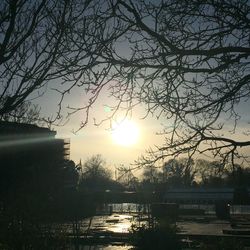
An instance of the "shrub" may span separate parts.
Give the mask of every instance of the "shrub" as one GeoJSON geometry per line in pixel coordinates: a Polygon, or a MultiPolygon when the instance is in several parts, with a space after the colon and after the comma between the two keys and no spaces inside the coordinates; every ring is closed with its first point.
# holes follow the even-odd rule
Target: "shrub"
{"type": "Polygon", "coordinates": [[[131,238],[133,245],[135,245],[137,249],[139,249],[148,250],[146,249],[153,250],[151,249],[158,250],[165,249],[176,250],[181,249],[181,245],[179,240],[177,236],[177,227],[174,225],[169,224],[165,224],[163,225],[158,225],[153,228],[146,228],[145,226],[139,227],[132,227],[131,232],[131,238]]]}

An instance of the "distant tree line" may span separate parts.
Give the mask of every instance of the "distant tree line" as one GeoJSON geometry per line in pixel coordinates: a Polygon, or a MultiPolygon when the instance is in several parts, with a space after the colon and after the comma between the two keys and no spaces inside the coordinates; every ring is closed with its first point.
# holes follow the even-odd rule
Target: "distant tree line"
{"type": "Polygon", "coordinates": [[[159,184],[165,184],[166,187],[212,187],[216,188],[223,187],[238,187],[242,186],[247,187],[250,185],[250,169],[241,166],[236,164],[234,166],[217,161],[210,161],[202,159],[194,160],[187,158],[182,158],[178,159],[172,159],[165,162],[162,166],[157,168],[153,165],[145,167],[143,171],[142,178],[142,183],[147,186],[147,185],[156,186],[159,184]]]}
{"type": "Polygon", "coordinates": [[[188,158],[171,159],[162,164],[162,166],[148,165],[143,167],[142,170],[141,175],[135,176],[132,168],[122,166],[116,169],[118,173],[115,180],[110,171],[106,166],[104,160],[101,155],[94,155],[78,167],[79,178],[78,185],[79,190],[91,191],[120,190],[127,190],[136,191],[140,190],[149,191],[156,191],[161,189],[174,188],[182,188],[199,187],[216,188],[231,187],[229,188],[250,187],[250,169],[243,166],[237,165],[225,164],[219,161],[211,161],[203,159],[199,159],[195,160],[188,158]]]}
{"type": "Polygon", "coordinates": [[[80,174],[79,177],[78,189],[81,191],[86,191],[84,192],[91,191],[103,191],[108,190],[106,191],[115,190],[124,190],[124,188],[122,184],[113,180],[112,175],[110,169],[107,169],[105,161],[103,157],[99,154],[93,156],[88,159],[82,164],[78,165],[78,169],[80,174]]]}

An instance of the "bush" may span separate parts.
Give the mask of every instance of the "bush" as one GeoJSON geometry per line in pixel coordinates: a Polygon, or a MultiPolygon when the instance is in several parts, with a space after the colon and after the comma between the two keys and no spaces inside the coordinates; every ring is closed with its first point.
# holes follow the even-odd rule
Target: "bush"
{"type": "Polygon", "coordinates": [[[172,250],[177,250],[181,249],[181,245],[179,240],[177,236],[177,227],[174,225],[168,224],[164,224],[166,225],[157,225],[157,226],[153,228],[139,227],[132,227],[131,232],[131,236],[132,244],[136,246],[136,249],[150,250],[155,249],[153,250],[158,250],[167,249],[165,248],[172,250]]]}

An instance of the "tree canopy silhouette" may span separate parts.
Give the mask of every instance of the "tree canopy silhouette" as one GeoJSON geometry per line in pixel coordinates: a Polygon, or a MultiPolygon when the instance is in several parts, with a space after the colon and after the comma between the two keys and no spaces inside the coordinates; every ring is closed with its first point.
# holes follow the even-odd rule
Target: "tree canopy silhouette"
{"type": "Polygon", "coordinates": [[[211,153],[215,156],[221,157],[225,162],[229,160],[234,163],[235,157],[243,157],[238,149],[249,146],[247,125],[242,123],[240,110],[242,102],[249,102],[249,59],[250,51],[249,42],[250,6],[248,1],[177,1],[173,0],[165,1],[109,1],[112,8],[110,15],[115,16],[116,20],[113,30],[126,30],[123,36],[116,40],[113,45],[105,48],[100,56],[114,67],[113,79],[117,82],[112,87],[113,94],[118,100],[117,106],[132,110],[136,104],[142,103],[146,105],[147,115],[152,115],[165,121],[165,126],[162,134],[166,136],[163,146],[150,151],[151,155],[142,159],[150,164],[164,157],[185,154],[191,156],[195,153],[211,153]],[[239,133],[243,133],[246,140],[240,140],[239,133]],[[121,45],[117,46],[118,41],[121,45]],[[246,129],[242,129],[245,125],[246,129]]]}
{"type": "Polygon", "coordinates": [[[79,190],[92,191],[118,190],[122,190],[123,188],[121,184],[113,180],[112,179],[112,175],[110,170],[106,167],[106,163],[103,157],[99,154],[95,155],[94,155],[86,160],[83,165],[79,164],[80,175],[79,186],[79,190]]]}
{"type": "MultiPolygon", "coordinates": [[[[84,1],[71,0],[63,2],[59,1],[18,1],[1,1],[0,29],[2,34],[0,48],[0,73],[3,84],[0,88],[0,116],[13,110],[30,96],[42,89],[54,79],[60,79],[61,85],[55,87],[62,97],[60,106],[65,95],[75,88],[80,87],[87,91],[89,99],[85,105],[70,108],[68,112],[87,111],[81,127],[88,121],[90,109],[105,88],[118,101],[112,104],[108,118],[112,118],[120,109],[128,113],[142,103],[146,106],[146,114],[164,120],[166,125],[163,131],[165,142],[155,150],[150,150],[149,157],[145,157],[142,162],[151,163],[168,156],[173,157],[183,153],[191,156],[195,153],[210,153],[234,164],[235,157],[244,157],[239,148],[248,147],[250,143],[248,139],[249,131],[242,129],[241,104],[249,101],[249,57],[250,53],[249,40],[250,21],[249,17],[250,9],[249,1],[232,0],[184,1],[180,0],[156,1],[134,0],[84,1]],[[245,133],[245,140],[241,140],[238,134],[245,133]]],[[[61,105],[56,116],[60,117],[61,105]]]]}
{"type": "MultiPolygon", "coordinates": [[[[67,1],[49,0],[40,0],[36,1],[26,0],[9,1],[5,0],[0,2],[0,76],[1,80],[0,91],[0,120],[3,116],[10,115],[26,101],[40,96],[49,89],[54,89],[61,97],[57,114],[52,118],[50,118],[51,122],[61,117],[62,102],[64,98],[73,88],[80,87],[87,92],[91,92],[92,99],[88,103],[94,102],[98,94],[95,90],[95,84],[102,85],[103,78],[107,73],[110,65],[101,66],[104,61],[98,61],[98,57],[95,54],[106,46],[111,38],[106,36],[107,23],[110,17],[106,17],[100,15],[101,9],[101,5],[100,1],[87,1],[71,0],[67,1]],[[103,42],[96,43],[96,37],[103,42]]],[[[74,109],[68,109],[69,112],[74,112],[74,109]]]]}

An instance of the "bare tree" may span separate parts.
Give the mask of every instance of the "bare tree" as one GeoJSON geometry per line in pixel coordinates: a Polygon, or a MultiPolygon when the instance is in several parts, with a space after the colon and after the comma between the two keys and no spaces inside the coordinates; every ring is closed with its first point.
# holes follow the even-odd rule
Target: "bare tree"
{"type": "Polygon", "coordinates": [[[209,161],[202,159],[198,159],[195,164],[196,165],[195,170],[196,168],[196,176],[198,180],[200,185],[205,185],[203,186],[209,185],[213,187],[226,185],[225,184],[225,179],[228,174],[235,171],[233,171],[234,165],[233,167],[229,165],[224,165],[223,163],[216,161],[209,161]]]}
{"type": "MultiPolygon", "coordinates": [[[[221,157],[225,162],[229,160],[234,164],[235,157],[243,157],[239,149],[250,145],[248,138],[241,140],[236,136],[241,118],[238,111],[241,103],[249,101],[249,59],[250,49],[249,45],[250,13],[249,1],[245,0],[217,0],[199,1],[174,0],[160,1],[130,0],[88,1],[72,0],[64,1],[54,0],[26,1],[2,1],[0,5],[0,30],[1,34],[0,45],[0,72],[2,84],[0,88],[0,116],[13,110],[30,96],[39,95],[46,85],[53,86],[62,96],[57,117],[60,117],[61,105],[64,97],[74,88],[80,87],[88,93],[88,101],[81,107],[69,107],[69,113],[87,111],[81,127],[86,124],[91,106],[95,103],[101,91],[108,89],[117,102],[112,106],[109,118],[113,118],[118,111],[125,111],[125,116],[137,105],[143,103],[146,107],[146,116],[150,114],[167,122],[162,134],[166,136],[164,144],[155,150],[150,150],[149,157],[143,158],[143,163],[151,163],[160,159],[184,154],[190,156],[196,153],[211,153],[216,157],[221,157]],[[56,79],[60,79],[60,87],[51,82],[56,79]]],[[[247,129],[245,137],[249,135],[247,129]]]]}
{"type": "Polygon", "coordinates": [[[171,187],[171,185],[176,186],[190,186],[194,183],[195,179],[196,172],[194,168],[194,162],[192,159],[186,158],[182,158],[178,160],[174,159],[171,159],[164,163],[163,168],[163,176],[164,182],[168,183],[171,187]]]}
{"type": "Polygon", "coordinates": [[[106,167],[106,163],[104,159],[101,155],[98,154],[91,157],[85,161],[80,172],[79,186],[79,190],[97,190],[102,191],[116,189],[120,189],[123,187],[122,186],[113,180],[112,177],[111,171],[106,167]]]}
{"type": "Polygon", "coordinates": [[[26,101],[19,105],[16,109],[12,111],[7,114],[2,115],[1,120],[5,121],[23,123],[34,124],[38,125],[42,125],[43,123],[43,119],[40,115],[40,109],[38,105],[33,104],[29,101],[26,101]]]}
{"type": "Polygon", "coordinates": [[[135,1],[131,0],[109,2],[112,7],[112,15],[117,19],[113,26],[115,30],[128,29],[124,34],[114,41],[113,46],[106,47],[99,56],[113,65],[112,78],[115,80],[111,89],[112,93],[118,100],[117,106],[113,108],[114,113],[119,108],[124,108],[128,111],[133,109],[139,102],[146,105],[147,113],[165,121],[166,125],[162,133],[165,137],[164,145],[154,150],[150,150],[149,157],[145,157],[142,162],[150,164],[165,157],[177,156],[181,154],[191,156],[196,153],[211,153],[216,157],[221,157],[225,162],[229,160],[233,163],[235,158],[243,156],[238,149],[250,146],[249,131],[239,131],[238,125],[242,122],[239,111],[241,103],[249,101],[250,91],[249,57],[250,53],[249,39],[250,27],[250,8],[249,1],[233,1],[229,0],[219,1],[215,0],[203,1],[170,0],[166,1],[135,1]],[[245,132],[245,140],[241,140],[236,136],[238,132],[245,132]]]}
{"type": "MultiPolygon", "coordinates": [[[[87,92],[89,99],[84,107],[80,108],[84,110],[89,108],[96,99],[100,90],[104,83],[104,77],[108,74],[109,68],[109,64],[105,63],[96,56],[103,47],[108,45],[110,39],[113,37],[109,35],[107,24],[113,18],[102,14],[105,8],[105,1],[87,0],[83,1],[77,0],[69,0],[65,1],[55,0],[15,0],[11,1],[3,0],[0,4],[0,75],[1,82],[0,87],[0,120],[4,116],[14,111],[24,103],[42,95],[48,88],[56,90],[61,96],[58,112],[55,118],[60,118],[63,98],[74,88],[80,87],[83,92],[87,92]],[[95,42],[98,36],[98,43],[95,42]]],[[[75,112],[75,109],[69,107],[68,113],[75,112]]],[[[113,35],[119,36],[119,31],[115,31],[113,35]]]]}
{"type": "Polygon", "coordinates": [[[137,167],[125,166],[123,164],[116,168],[116,181],[117,181],[127,188],[131,189],[136,190],[138,186],[138,182],[139,182],[137,177],[135,177],[134,172],[137,168],[137,167]]]}
{"type": "Polygon", "coordinates": [[[154,184],[162,181],[162,174],[163,176],[162,172],[161,172],[153,165],[147,165],[144,170],[142,174],[144,182],[145,181],[149,181],[147,182],[152,183],[154,184]]]}
{"type": "Polygon", "coordinates": [[[111,179],[111,175],[110,171],[105,167],[106,163],[103,157],[99,154],[97,154],[86,160],[82,167],[82,176],[80,176],[84,179],[92,179],[94,180],[99,178],[104,179],[111,179]]]}

